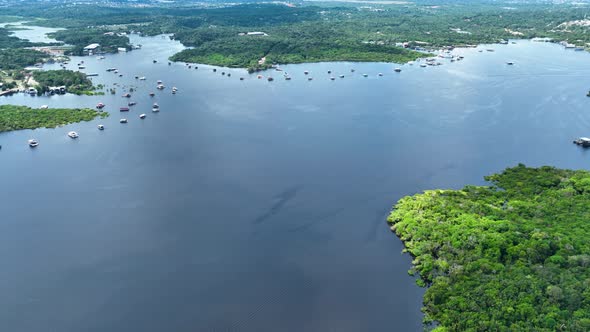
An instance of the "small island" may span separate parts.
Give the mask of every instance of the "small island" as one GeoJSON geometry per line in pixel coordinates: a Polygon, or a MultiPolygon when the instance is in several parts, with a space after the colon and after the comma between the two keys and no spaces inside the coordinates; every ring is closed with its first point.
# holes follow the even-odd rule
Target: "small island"
{"type": "Polygon", "coordinates": [[[72,123],[84,121],[90,121],[97,117],[105,118],[110,115],[106,112],[101,112],[91,109],[76,109],[46,108],[34,109],[26,106],[4,105],[0,105],[0,132],[12,131],[24,129],[51,128],[72,123]]]}
{"type": "Polygon", "coordinates": [[[460,190],[432,190],[399,200],[388,219],[392,229],[404,243],[407,251],[415,258],[410,274],[418,273],[420,277],[417,281],[419,285],[428,287],[424,296],[424,323],[438,331],[590,331],[590,172],[555,169],[551,167],[529,168],[521,164],[515,167],[485,178],[492,186],[468,186],[460,190]]]}
{"type": "Polygon", "coordinates": [[[49,70],[45,71],[34,71],[32,76],[36,85],[35,87],[40,94],[51,92],[52,88],[61,86],[65,87],[67,92],[79,95],[87,95],[104,94],[104,92],[97,92],[96,90],[101,87],[95,87],[90,79],[88,79],[86,74],[81,72],[68,70],[49,70]]]}

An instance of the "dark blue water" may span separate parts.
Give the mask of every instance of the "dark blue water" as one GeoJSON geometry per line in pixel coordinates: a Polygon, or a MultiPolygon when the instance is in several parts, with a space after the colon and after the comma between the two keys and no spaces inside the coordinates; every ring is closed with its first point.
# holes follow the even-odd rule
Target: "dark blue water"
{"type": "Polygon", "coordinates": [[[412,258],[402,253],[402,245],[384,221],[395,200],[431,188],[457,188],[467,184],[483,184],[483,176],[521,162],[533,166],[546,165],[586,169],[590,155],[570,142],[575,136],[590,136],[590,100],[587,96],[590,54],[567,51],[555,45],[520,42],[514,45],[496,46],[493,53],[462,50],[466,60],[433,68],[404,65],[402,73],[393,73],[394,65],[337,63],[283,66],[294,79],[284,82],[278,72],[268,72],[276,81],[259,80],[239,70],[188,69],[182,64],[166,65],[166,57],[181,48],[178,44],[159,37],[139,39],[144,49],[103,59],[85,57],[87,71],[101,74],[93,80],[111,87],[118,82],[117,95],[34,97],[19,95],[0,99],[1,104],[61,107],[92,107],[101,100],[112,117],[53,129],[29,130],[0,134],[0,206],[2,213],[0,224],[0,331],[379,331],[420,331],[422,291],[407,274],[412,258]],[[138,88],[132,99],[139,102],[127,116],[129,124],[119,124],[118,108],[125,105],[122,86],[138,88]],[[163,110],[158,114],[151,113],[149,91],[154,91],[157,78],[169,87],[154,98],[163,110]],[[29,149],[25,143],[32,136],[40,141],[38,149],[29,149]],[[109,67],[118,67],[125,77],[104,72],[109,67]],[[347,77],[330,81],[327,69],[347,77]],[[78,141],[65,136],[70,129],[80,132],[78,141]],[[314,81],[305,81],[305,69],[310,70],[314,81]],[[134,80],[135,75],[148,77],[144,83],[134,80]],[[233,73],[231,79],[218,73],[223,70],[233,73]],[[95,128],[99,122],[107,127],[102,133],[95,128]],[[177,95],[169,93],[172,86],[180,88],[177,95]],[[138,118],[139,113],[148,113],[145,121],[138,118]]]}

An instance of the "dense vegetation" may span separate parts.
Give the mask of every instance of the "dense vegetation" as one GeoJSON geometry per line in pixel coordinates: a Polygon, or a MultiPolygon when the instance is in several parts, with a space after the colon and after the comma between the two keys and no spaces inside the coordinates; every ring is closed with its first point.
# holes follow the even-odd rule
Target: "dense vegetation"
{"type": "Polygon", "coordinates": [[[45,53],[30,49],[10,48],[12,49],[0,49],[0,70],[6,70],[21,69],[25,67],[33,65],[37,63],[43,62],[50,57],[45,53]]]}
{"type": "Polygon", "coordinates": [[[24,9],[15,7],[6,8],[6,14],[45,18],[33,23],[72,28],[56,35],[59,39],[77,46],[74,55],[87,43],[97,42],[108,46],[108,42],[82,36],[99,31],[93,36],[98,38],[102,32],[117,29],[140,31],[146,34],[173,33],[175,39],[192,48],[174,56],[175,61],[190,61],[221,65],[247,67],[253,69],[264,68],[273,63],[285,63],[342,60],[369,61],[407,61],[419,55],[415,52],[395,47],[401,43],[432,49],[444,46],[455,46],[497,42],[502,39],[515,38],[550,37],[581,45],[590,42],[589,27],[566,22],[584,19],[590,12],[589,6],[571,4],[496,2],[481,2],[440,0],[434,4],[419,0],[395,5],[382,5],[374,3],[363,5],[341,3],[337,6],[311,6],[289,7],[284,5],[256,4],[199,8],[184,3],[177,8],[162,3],[153,7],[108,7],[62,4],[54,10],[48,10],[46,5],[24,9]],[[239,32],[263,31],[269,36],[240,36],[239,32]],[[266,56],[266,63],[260,66],[257,61],[266,56]]]}
{"type": "Polygon", "coordinates": [[[32,129],[45,127],[49,128],[53,128],[58,126],[76,122],[89,121],[98,116],[103,117],[109,116],[107,112],[100,112],[90,109],[34,109],[24,106],[4,105],[0,105],[0,132],[24,129],[32,129]]]}
{"type": "Polygon", "coordinates": [[[424,297],[425,322],[438,322],[437,331],[590,331],[590,200],[590,172],[554,169],[550,167],[530,168],[520,165],[485,179],[493,184],[488,187],[468,186],[461,190],[434,190],[400,200],[389,218],[393,230],[403,241],[407,249],[414,257],[414,270],[420,274],[419,284],[429,286],[424,297]]]}
{"type": "Polygon", "coordinates": [[[87,78],[86,74],[80,72],[68,70],[51,70],[47,71],[33,71],[33,77],[38,83],[37,90],[41,93],[47,92],[49,87],[54,86],[66,86],[68,92],[80,95],[83,94],[91,94],[95,89],[91,80],[87,78]]]}
{"type": "Polygon", "coordinates": [[[127,36],[121,36],[116,34],[112,35],[105,35],[109,30],[93,28],[79,28],[75,29],[61,30],[51,34],[52,37],[73,47],[67,53],[71,55],[83,55],[83,48],[90,44],[96,43],[100,44],[102,52],[116,52],[118,48],[124,48],[130,51],[131,47],[127,36]]]}

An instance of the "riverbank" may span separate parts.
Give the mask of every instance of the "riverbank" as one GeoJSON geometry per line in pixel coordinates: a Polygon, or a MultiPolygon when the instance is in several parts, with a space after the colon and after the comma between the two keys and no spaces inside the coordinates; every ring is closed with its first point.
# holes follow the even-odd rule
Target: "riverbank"
{"type": "Polygon", "coordinates": [[[590,234],[590,200],[587,195],[590,190],[590,172],[563,170],[549,167],[531,168],[520,165],[485,178],[493,185],[486,187],[467,186],[460,190],[432,190],[399,200],[388,219],[392,229],[404,243],[407,251],[414,257],[411,274],[419,273],[418,285],[428,287],[424,296],[425,323],[437,322],[435,331],[480,330],[522,330],[551,331],[564,328],[571,331],[587,331],[590,327],[590,305],[584,300],[588,295],[590,272],[590,248],[587,239],[590,234]]]}
{"type": "Polygon", "coordinates": [[[36,109],[25,106],[5,105],[0,105],[0,132],[11,131],[25,129],[48,128],[52,128],[73,123],[85,121],[90,121],[97,117],[105,118],[109,116],[109,112],[101,112],[91,109],[87,109],[49,108],[40,108],[36,109]]]}

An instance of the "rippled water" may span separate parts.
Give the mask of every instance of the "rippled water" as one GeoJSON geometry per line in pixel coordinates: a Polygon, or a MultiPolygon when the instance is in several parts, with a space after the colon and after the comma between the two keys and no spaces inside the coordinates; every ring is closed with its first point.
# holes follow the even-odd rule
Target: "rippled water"
{"type": "MultiPolygon", "coordinates": [[[[146,38],[132,37],[144,49],[123,54],[83,58],[88,72],[100,73],[94,80],[111,87],[118,82],[117,95],[33,97],[18,95],[0,99],[0,103],[58,107],[91,107],[103,101],[112,117],[53,129],[28,130],[0,134],[0,207],[3,215],[0,224],[0,329],[6,331],[201,331],[212,330],[277,331],[420,331],[422,291],[407,274],[411,260],[384,221],[392,204],[402,196],[433,188],[457,188],[467,184],[483,184],[482,176],[522,162],[532,166],[588,167],[588,153],[570,143],[575,136],[590,135],[590,100],[587,96],[590,54],[568,51],[556,45],[519,41],[515,45],[493,46],[497,51],[479,53],[477,49],[460,50],[466,60],[437,67],[402,66],[403,72],[394,74],[392,64],[327,63],[283,66],[294,79],[285,82],[278,72],[265,72],[277,78],[271,83],[236,69],[187,68],[184,64],[166,65],[166,58],[183,47],[162,37],[146,38]],[[119,124],[118,108],[128,101],[120,96],[127,87],[136,87],[132,100],[139,102],[127,115],[129,124],[119,124]],[[32,151],[25,144],[33,136],[42,144],[32,151]],[[125,75],[120,78],[104,70],[115,66],[125,75]],[[169,88],[161,92],[154,89],[158,78],[169,88]],[[65,133],[77,130],[81,138],[71,141],[65,133]],[[163,111],[151,113],[151,103],[157,100],[163,111]],[[330,81],[328,70],[347,77],[330,81]],[[314,79],[308,82],[302,71],[309,70],[314,79]],[[134,80],[135,75],[148,77],[145,82],[134,80]],[[96,129],[98,122],[107,126],[103,132],[96,129]],[[169,93],[172,86],[180,88],[177,95],[169,93]],[[138,118],[139,113],[148,113],[145,121],[138,118]],[[153,101],[147,94],[156,91],[153,101]]],[[[76,68],[77,57],[69,65],[76,68]]]]}

